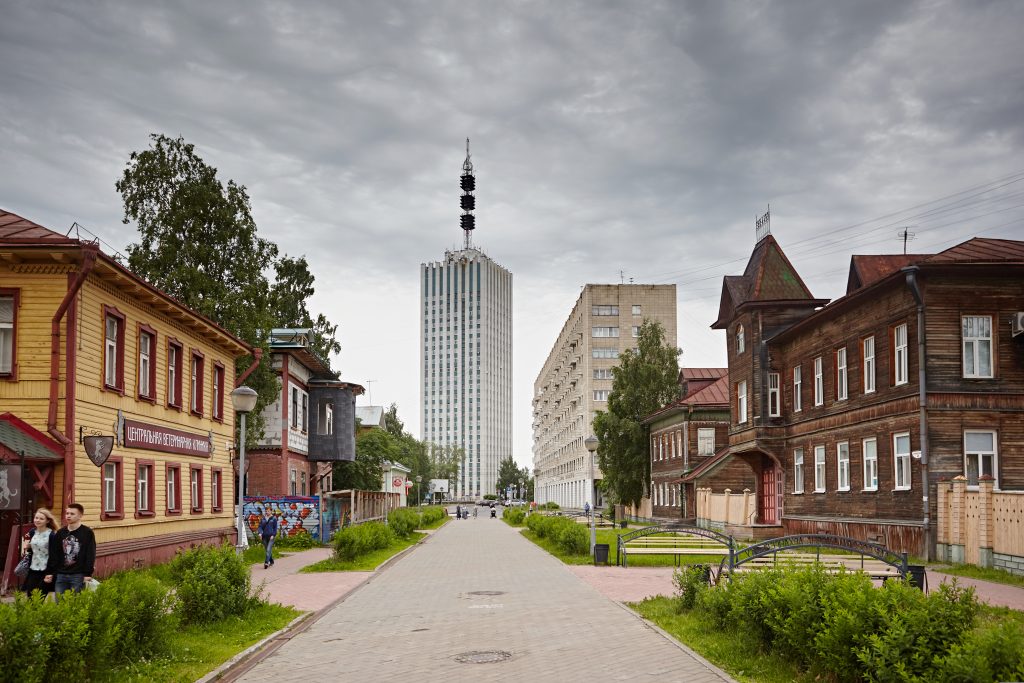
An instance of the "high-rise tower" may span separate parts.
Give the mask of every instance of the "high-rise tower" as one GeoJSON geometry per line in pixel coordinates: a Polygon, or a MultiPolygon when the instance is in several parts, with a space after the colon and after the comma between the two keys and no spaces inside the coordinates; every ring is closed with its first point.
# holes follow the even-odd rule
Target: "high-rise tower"
{"type": "Polygon", "coordinates": [[[476,497],[495,492],[499,462],[512,454],[512,274],[473,245],[472,232],[475,227],[475,174],[467,140],[467,151],[461,172],[460,226],[464,232],[463,249],[446,252],[442,261],[421,264],[421,339],[422,437],[429,444],[462,448],[463,455],[452,493],[458,497],[476,497]]]}

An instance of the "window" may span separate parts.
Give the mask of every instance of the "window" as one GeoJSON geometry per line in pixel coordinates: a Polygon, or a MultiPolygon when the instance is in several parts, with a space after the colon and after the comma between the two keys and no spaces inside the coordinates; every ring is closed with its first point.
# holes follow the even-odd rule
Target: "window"
{"type": "Polygon", "coordinates": [[[318,429],[317,433],[323,435],[328,435],[333,434],[333,402],[329,401],[321,401],[318,417],[318,429]]]}
{"type": "Polygon", "coordinates": [[[212,388],[213,392],[212,401],[212,415],[214,420],[222,421],[224,416],[223,408],[224,404],[224,395],[225,367],[219,362],[215,362],[213,373],[213,377],[212,388]]]}
{"type": "Polygon", "coordinates": [[[617,348],[596,347],[592,349],[592,357],[596,359],[614,359],[618,358],[619,353],[617,348]]]}
{"type": "Polygon", "coordinates": [[[911,450],[910,433],[893,435],[893,444],[895,479],[895,490],[909,490],[911,486],[910,453],[911,450]]]}
{"type": "Polygon", "coordinates": [[[202,490],[202,465],[192,465],[190,468],[190,501],[192,513],[200,513],[203,511],[202,490]]]}
{"type": "Polygon", "coordinates": [[[715,454],[715,428],[698,428],[697,439],[697,455],[704,456],[710,456],[715,454]]]}
{"type": "Polygon", "coordinates": [[[204,406],[203,403],[203,391],[204,357],[200,352],[193,350],[191,356],[191,361],[190,365],[191,371],[190,409],[193,414],[202,415],[204,406]]]}
{"type": "Polygon", "coordinates": [[[794,487],[793,492],[796,494],[802,494],[804,491],[804,456],[802,447],[794,450],[794,487]]]}
{"type": "Polygon", "coordinates": [[[798,365],[793,368],[793,412],[799,412],[802,410],[802,367],[798,365]]]}
{"type": "Polygon", "coordinates": [[[862,448],[864,475],[863,487],[865,491],[876,491],[878,487],[877,442],[875,438],[868,438],[863,440],[862,444],[862,448]]]}
{"type": "Polygon", "coordinates": [[[300,473],[301,495],[306,496],[307,494],[307,475],[305,471],[300,473]]]}
{"type": "Polygon", "coordinates": [[[181,484],[180,465],[175,464],[166,466],[166,502],[167,514],[181,514],[181,484]]]}
{"type": "Polygon", "coordinates": [[[899,385],[906,384],[908,380],[907,329],[906,324],[902,324],[895,327],[893,331],[894,349],[894,384],[899,385]]]}
{"type": "Polygon", "coordinates": [[[837,490],[842,491],[850,491],[850,475],[849,446],[848,442],[841,442],[837,444],[837,490]]]}
{"type": "Polygon", "coordinates": [[[737,423],[742,424],[746,422],[747,418],[747,386],[746,381],[742,381],[737,384],[737,423]]]}
{"type": "Polygon", "coordinates": [[[294,496],[297,495],[297,481],[296,474],[297,474],[295,469],[291,469],[289,472],[289,489],[290,495],[294,496]]]}
{"type": "Polygon", "coordinates": [[[768,373],[768,408],[770,417],[778,417],[780,414],[780,378],[778,373],[768,373]]]}
{"type": "Polygon", "coordinates": [[[619,307],[616,305],[594,305],[592,308],[592,316],[615,316],[619,315],[619,307]]]}
{"type": "Polygon", "coordinates": [[[599,338],[619,337],[619,328],[610,326],[596,326],[592,328],[592,337],[599,338]]]}
{"type": "Polygon", "coordinates": [[[864,394],[875,392],[875,346],[874,337],[870,336],[863,340],[863,378],[864,394]]]}
{"type": "Polygon", "coordinates": [[[613,379],[612,368],[600,368],[593,370],[593,379],[613,379]]]}
{"type": "Polygon", "coordinates": [[[182,391],[182,348],[181,344],[173,340],[169,340],[167,350],[167,361],[168,365],[167,378],[167,404],[172,407],[181,407],[182,391]]]}
{"type": "Polygon", "coordinates": [[[153,516],[155,512],[154,492],[153,481],[153,463],[150,461],[136,461],[136,517],[144,517],[153,516]]]}
{"type": "Polygon", "coordinates": [[[104,361],[103,365],[104,373],[104,384],[105,388],[121,392],[124,390],[124,315],[112,307],[104,306],[104,361]]]}
{"type": "Polygon", "coordinates": [[[814,359],[814,406],[821,406],[823,403],[823,383],[822,360],[821,356],[814,359]]]}
{"type": "Polygon", "coordinates": [[[632,337],[634,338],[638,338],[640,333],[640,326],[632,326],[632,337]]]}
{"type": "Polygon", "coordinates": [[[155,349],[155,332],[150,328],[140,326],[138,338],[138,398],[150,400],[155,399],[156,367],[153,356],[155,349]]]}
{"type": "Polygon", "coordinates": [[[737,354],[742,354],[745,349],[745,331],[742,323],[736,327],[736,350],[737,354]]]}
{"type": "Polygon", "coordinates": [[[632,315],[636,316],[637,315],[641,315],[641,305],[637,305],[636,304],[632,305],[632,315]]]}
{"type": "Polygon", "coordinates": [[[115,519],[123,517],[122,486],[122,463],[120,458],[108,458],[102,468],[101,511],[101,519],[115,519]]]}
{"type": "Polygon", "coordinates": [[[825,445],[815,446],[815,470],[814,474],[815,484],[815,492],[820,493],[825,492],[825,478],[826,474],[825,457],[825,445]]]}
{"type": "Polygon", "coordinates": [[[611,390],[593,390],[593,401],[607,401],[611,390]]]}
{"type": "Polygon", "coordinates": [[[301,431],[305,434],[308,430],[308,396],[304,391],[301,395],[301,431]]]}
{"type": "Polygon", "coordinates": [[[968,378],[993,378],[992,350],[992,320],[990,316],[962,316],[963,371],[963,377],[968,378]]]}
{"type": "Polygon", "coordinates": [[[965,471],[969,486],[978,486],[979,477],[985,475],[996,478],[997,470],[996,435],[995,431],[965,431],[964,436],[965,471]]]}
{"type": "Polygon", "coordinates": [[[298,388],[293,387],[291,391],[290,411],[291,415],[291,426],[294,430],[298,428],[298,388]]]}
{"type": "Polygon", "coordinates": [[[213,468],[211,471],[211,489],[210,496],[211,508],[213,512],[218,512],[222,510],[222,470],[219,468],[213,468]]]}
{"type": "Polygon", "coordinates": [[[836,354],[835,358],[836,364],[836,388],[837,400],[845,400],[848,396],[847,373],[847,359],[846,348],[836,349],[836,354]]]}
{"type": "Polygon", "coordinates": [[[18,295],[16,290],[0,290],[0,377],[14,378],[16,364],[16,313],[18,306],[18,295]]]}

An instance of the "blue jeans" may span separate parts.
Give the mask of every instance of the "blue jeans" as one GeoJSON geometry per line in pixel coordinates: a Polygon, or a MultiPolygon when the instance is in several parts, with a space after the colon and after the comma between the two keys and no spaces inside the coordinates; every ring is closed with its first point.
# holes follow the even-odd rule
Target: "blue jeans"
{"type": "Polygon", "coordinates": [[[55,599],[59,600],[59,596],[67,590],[71,590],[77,593],[81,592],[84,587],[84,574],[65,574],[57,573],[54,579],[54,583],[55,599]]]}
{"type": "Polygon", "coordinates": [[[269,565],[273,564],[272,550],[274,543],[276,537],[272,536],[265,536],[261,538],[265,547],[265,564],[269,565]]]}

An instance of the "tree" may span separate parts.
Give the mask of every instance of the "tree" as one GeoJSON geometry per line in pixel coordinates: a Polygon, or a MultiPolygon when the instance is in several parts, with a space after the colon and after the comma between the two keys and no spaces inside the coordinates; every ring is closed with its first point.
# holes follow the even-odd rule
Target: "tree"
{"type": "Polygon", "coordinates": [[[308,263],[304,256],[296,259],[286,255],[274,263],[276,278],[270,290],[272,311],[278,327],[308,328],[312,330],[311,346],[315,354],[330,365],[330,355],[340,353],[341,347],[336,339],[337,325],[333,325],[320,313],[315,321],[308,310],[307,302],[315,292],[314,284],[315,278],[309,270],[308,263]]]}
{"type": "Polygon", "coordinates": [[[511,456],[507,456],[500,461],[497,477],[496,486],[498,493],[503,495],[508,486],[518,487],[518,482],[521,481],[521,472],[511,456]]]}
{"type": "Polygon", "coordinates": [[[647,319],[640,328],[637,347],[622,353],[618,367],[613,369],[613,386],[608,398],[608,411],[598,412],[593,423],[594,431],[599,441],[598,458],[606,489],[612,498],[624,503],[635,505],[648,494],[650,478],[649,428],[642,424],[642,419],[679,397],[678,358],[682,351],[665,343],[664,329],[660,323],[647,319]]]}
{"type": "Polygon", "coordinates": [[[382,491],[384,462],[396,462],[400,452],[398,439],[386,431],[379,429],[368,429],[359,434],[356,439],[356,455],[354,461],[344,461],[333,463],[333,486],[336,490],[347,489],[355,489],[371,491],[382,491]]]}
{"type": "Polygon", "coordinates": [[[404,429],[404,424],[399,418],[397,412],[397,404],[391,403],[388,409],[384,414],[384,419],[385,429],[390,433],[399,437],[405,434],[404,429]]]}

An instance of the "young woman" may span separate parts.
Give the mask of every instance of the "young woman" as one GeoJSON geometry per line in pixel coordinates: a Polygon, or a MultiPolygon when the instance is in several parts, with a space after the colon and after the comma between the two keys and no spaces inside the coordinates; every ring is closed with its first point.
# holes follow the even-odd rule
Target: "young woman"
{"type": "Polygon", "coordinates": [[[34,590],[40,590],[44,595],[54,590],[54,583],[45,583],[46,570],[49,558],[49,542],[51,534],[57,531],[58,527],[54,516],[48,509],[40,508],[35,514],[33,520],[34,528],[25,535],[22,541],[22,553],[30,552],[32,558],[29,572],[22,585],[22,590],[29,594],[34,590]]]}

